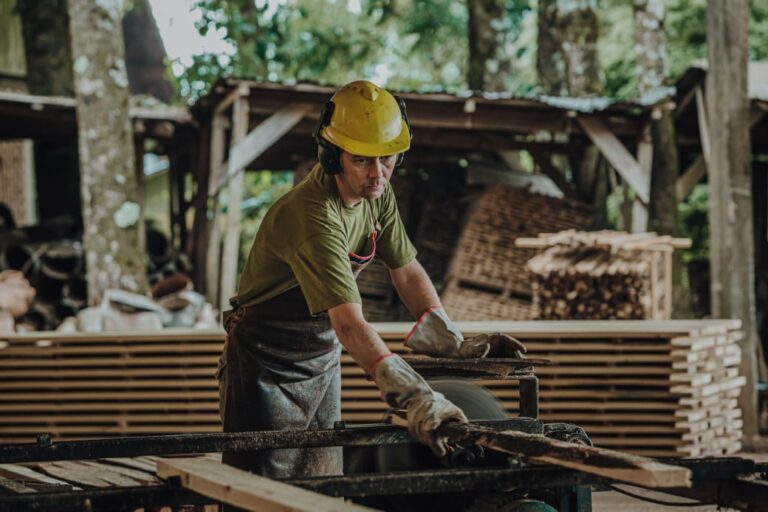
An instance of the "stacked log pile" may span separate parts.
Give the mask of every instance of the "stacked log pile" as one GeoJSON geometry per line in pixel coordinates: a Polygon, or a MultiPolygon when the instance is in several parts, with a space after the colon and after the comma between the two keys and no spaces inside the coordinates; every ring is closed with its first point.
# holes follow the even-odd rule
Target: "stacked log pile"
{"type": "Polygon", "coordinates": [[[533,299],[533,318],[545,320],[575,319],[671,319],[672,279],[672,250],[690,245],[690,240],[657,235],[653,233],[632,234],[612,231],[584,232],[569,230],[554,234],[544,233],[535,238],[521,238],[516,241],[517,246],[532,249],[542,249],[541,253],[529,260],[527,266],[532,281],[533,299]]]}
{"type": "MultiPolygon", "coordinates": [[[[736,400],[745,379],[738,374],[740,322],[727,320],[693,321],[596,321],[466,322],[458,324],[467,337],[485,332],[506,332],[525,342],[530,358],[548,358],[558,364],[539,368],[541,419],[546,422],[570,422],[582,426],[597,445],[650,456],[699,456],[732,453],[740,449],[741,413],[736,400]]],[[[224,338],[222,330],[167,330],[149,333],[109,333],[91,334],[33,333],[3,337],[0,350],[0,442],[32,441],[37,434],[49,434],[58,439],[170,433],[220,431],[216,366],[224,338]]],[[[376,387],[346,354],[342,360],[342,418],[349,422],[381,421],[387,408],[376,387]]],[[[501,400],[511,414],[518,414],[518,387],[516,381],[479,381],[501,400]]],[[[413,323],[373,324],[393,351],[404,353],[403,340],[413,323]]]]}
{"type": "Polygon", "coordinates": [[[497,185],[489,188],[473,202],[457,244],[441,297],[446,308],[455,320],[523,320],[531,318],[531,287],[524,265],[536,252],[532,249],[515,247],[515,239],[534,236],[541,232],[587,227],[590,223],[591,211],[589,207],[577,201],[550,197],[503,185],[497,185]]]}

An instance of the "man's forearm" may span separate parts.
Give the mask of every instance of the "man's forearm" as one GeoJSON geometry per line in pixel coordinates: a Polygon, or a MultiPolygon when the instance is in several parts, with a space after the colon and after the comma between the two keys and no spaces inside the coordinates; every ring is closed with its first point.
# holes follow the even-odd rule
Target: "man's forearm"
{"type": "Polygon", "coordinates": [[[418,319],[424,312],[430,308],[441,304],[439,297],[432,283],[419,261],[415,260],[408,264],[398,269],[390,270],[391,279],[403,303],[411,314],[418,319]]]}
{"type": "Polygon", "coordinates": [[[363,317],[360,306],[356,304],[345,304],[329,310],[332,324],[341,343],[359,366],[369,373],[373,374],[376,364],[384,357],[392,353],[378,334],[363,317]]]}

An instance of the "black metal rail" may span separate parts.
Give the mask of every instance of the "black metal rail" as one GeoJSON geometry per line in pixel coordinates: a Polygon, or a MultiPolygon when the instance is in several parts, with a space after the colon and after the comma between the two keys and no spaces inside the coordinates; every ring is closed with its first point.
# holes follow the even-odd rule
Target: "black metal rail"
{"type": "MultiPolygon", "coordinates": [[[[386,424],[351,426],[340,424],[339,428],[324,430],[286,431],[263,431],[236,433],[190,434],[130,437],[54,442],[44,440],[34,443],[0,444],[0,463],[15,463],[139,456],[144,455],[162,455],[267,449],[324,447],[329,446],[373,446],[411,443],[415,442],[406,429],[386,424]]],[[[514,430],[531,433],[542,433],[542,424],[537,420],[521,417],[504,420],[493,420],[476,422],[497,430],[514,430]]]]}

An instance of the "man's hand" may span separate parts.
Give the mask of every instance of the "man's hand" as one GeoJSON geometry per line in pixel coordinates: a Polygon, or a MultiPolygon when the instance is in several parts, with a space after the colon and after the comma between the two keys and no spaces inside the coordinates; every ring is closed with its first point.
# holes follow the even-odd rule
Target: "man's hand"
{"type": "Polygon", "coordinates": [[[468,422],[463,412],[440,393],[432,390],[423,378],[419,375],[399,356],[392,354],[380,361],[374,371],[375,382],[382,393],[384,400],[392,406],[405,409],[409,432],[417,439],[430,447],[437,456],[441,457],[448,453],[451,449],[447,439],[437,435],[437,429],[443,423],[452,421],[461,422],[468,422]]]}
{"type": "Polygon", "coordinates": [[[468,353],[483,353],[483,355],[475,357],[510,358],[525,358],[524,354],[527,350],[525,346],[518,340],[508,335],[499,332],[495,333],[488,333],[465,339],[460,346],[460,351],[468,353]]]}
{"type": "Polygon", "coordinates": [[[482,334],[465,340],[456,325],[452,322],[443,308],[438,306],[430,309],[424,313],[406,339],[404,344],[416,352],[434,357],[473,359],[488,357],[509,357],[522,358],[526,350],[525,346],[517,340],[503,333],[482,334]]]}

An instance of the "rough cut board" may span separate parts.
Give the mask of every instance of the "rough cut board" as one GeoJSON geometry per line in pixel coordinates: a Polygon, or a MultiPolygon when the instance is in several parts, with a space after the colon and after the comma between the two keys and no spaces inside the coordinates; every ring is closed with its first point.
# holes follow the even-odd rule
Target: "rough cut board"
{"type": "Polygon", "coordinates": [[[163,478],[179,477],[182,486],[216,500],[248,510],[258,512],[368,512],[376,510],[355,504],[347,503],[338,498],[334,498],[259,476],[209,459],[199,458],[182,458],[180,459],[161,459],[157,461],[157,475],[163,478]]]}

